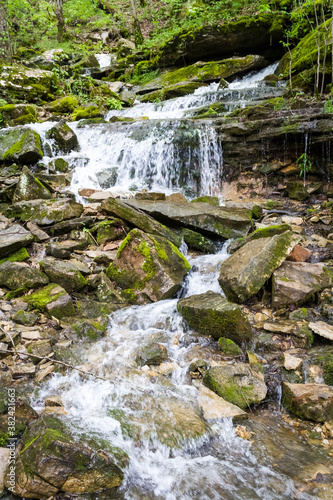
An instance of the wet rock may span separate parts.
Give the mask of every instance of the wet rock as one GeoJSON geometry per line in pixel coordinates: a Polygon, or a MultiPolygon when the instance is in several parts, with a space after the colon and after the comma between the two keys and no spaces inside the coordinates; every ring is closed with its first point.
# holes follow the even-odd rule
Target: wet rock
{"type": "Polygon", "coordinates": [[[9,207],[6,212],[9,216],[18,218],[22,221],[30,221],[40,225],[51,225],[65,220],[79,217],[83,211],[83,206],[68,197],[63,199],[55,200],[38,200],[22,201],[14,204],[9,207]]]}
{"type": "Polygon", "coordinates": [[[56,284],[52,283],[51,284],[29,295],[22,297],[22,301],[26,302],[31,309],[37,309],[42,312],[48,312],[53,316],[58,318],[74,315],[74,307],[71,298],[67,294],[64,288],[56,284]]]}
{"type": "Polygon", "coordinates": [[[228,247],[228,252],[233,253],[243,246],[247,243],[254,240],[264,238],[272,237],[278,234],[281,234],[288,230],[292,230],[290,226],[286,224],[278,224],[264,227],[257,229],[253,232],[243,238],[237,239],[231,243],[228,247]]]}
{"type": "Polygon", "coordinates": [[[164,361],[168,359],[168,355],[167,350],[165,346],[159,343],[153,343],[148,345],[140,347],[136,360],[137,364],[141,366],[148,365],[158,365],[164,361]]]}
{"type": "Polygon", "coordinates": [[[185,242],[189,248],[203,252],[210,253],[215,253],[215,246],[212,240],[195,231],[185,228],[181,229],[181,234],[185,242]]]}
{"type": "Polygon", "coordinates": [[[3,124],[11,127],[38,122],[38,117],[36,108],[34,105],[20,104],[9,104],[0,107],[0,113],[3,119],[3,124]]]}
{"type": "Polygon", "coordinates": [[[271,238],[263,238],[251,241],[238,250],[230,257],[222,263],[220,270],[219,283],[227,298],[232,301],[239,303],[244,302],[256,294],[261,289],[272,274],[282,263],[295,245],[301,238],[290,231],[286,231],[271,238]]]}
{"type": "Polygon", "coordinates": [[[122,202],[109,197],[108,199],[102,202],[101,206],[102,210],[121,219],[150,234],[161,236],[169,240],[178,247],[181,245],[181,238],[172,231],[151,218],[149,216],[122,202]]]}
{"type": "Polygon", "coordinates": [[[76,267],[69,262],[65,261],[61,261],[50,258],[44,258],[40,263],[40,267],[49,278],[51,282],[62,286],[68,293],[72,293],[79,290],[84,287],[87,283],[85,279],[82,274],[78,271],[76,267]]]}
{"type": "Polygon", "coordinates": [[[117,303],[121,304],[124,303],[124,299],[120,295],[115,289],[111,281],[103,271],[98,277],[98,283],[96,289],[94,293],[100,302],[104,302],[117,303]]]}
{"type": "Polygon", "coordinates": [[[183,226],[198,232],[211,236],[219,236],[224,239],[233,238],[245,235],[251,227],[252,221],[252,211],[247,209],[219,207],[205,203],[185,203],[165,201],[165,202],[160,201],[156,202],[131,199],[126,202],[127,204],[144,211],[161,222],[167,224],[183,226]]]}
{"type": "Polygon", "coordinates": [[[36,314],[32,312],[28,312],[23,310],[20,310],[16,312],[12,318],[13,322],[22,325],[29,326],[33,326],[37,321],[39,316],[36,314]]]}
{"type": "Polygon", "coordinates": [[[177,308],[179,312],[184,318],[191,328],[198,332],[213,336],[216,339],[224,337],[241,342],[251,338],[252,330],[248,319],[241,307],[230,302],[219,294],[210,291],[203,294],[194,295],[190,297],[182,299],[177,303],[177,308]]]}
{"type": "Polygon", "coordinates": [[[333,272],[325,264],[321,263],[313,264],[301,262],[283,262],[281,266],[273,273],[272,302],[273,307],[278,308],[292,304],[300,305],[315,295],[315,293],[320,292],[325,288],[333,285],[333,272]]]}
{"type": "Polygon", "coordinates": [[[72,151],[79,151],[79,145],[77,137],[73,130],[62,120],[53,127],[46,133],[46,137],[53,140],[53,147],[56,152],[70,153],[72,151]]]}
{"type": "Polygon", "coordinates": [[[72,494],[91,493],[98,492],[104,489],[110,489],[120,485],[124,476],[122,471],[128,462],[127,455],[118,448],[112,447],[108,450],[94,449],[87,444],[75,442],[69,431],[61,420],[55,417],[44,416],[29,426],[21,439],[16,452],[16,477],[14,493],[22,497],[35,498],[47,498],[54,495],[60,490],[72,494]]]}
{"type": "Polygon", "coordinates": [[[6,262],[0,265],[0,285],[8,288],[11,290],[16,290],[18,289],[27,290],[31,288],[38,288],[43,286],[49,283],[48,277],[42,272],[28,266],[28,264],[22,263],[6,262]]]}
{"type": "Polygon", "coordinates": [[[41,199],[50,199],[51,195],[50,191],[40,182],[38,178],[34,177],[30,170],[24,166],[18,183],[14,192],[12,202],[14,203],[22,201],[41,199]]]}
{"type": "Polygon", "coordinates": [[[329,325],[329,324],[322,321],[319,321],[315,322],[311,322],[309,323],[309,327],[313,332],[322,337],[329,340],[333,341],[333,326],[329,325]]]}
{"type": "Polygon", "coordinates": [[[324,384],[292,384],[284,382],[282,386],[282,399],[283,403],[290,412],[302,419],[312,420],[316,422],[333,422],[333,388],[324,384]]]}
{"type": "Polygon", "coordinates": [[[96,229],[97,227],[96,236],[96,240],[99,245],[103,245],[108,242],[125,238],[128,233],[130,229],[121,219],[114,218],[112,219],[103,221],[93,228],[96,229]]]}
{"type": "Polygon", "coordinates": [[[277,334],[285,335],[289,335],[292,337],[294,345],[298,347],[309,347],[313,343],[314,337],[312,331],[308,326],[308,322],[304,321],[286,320],[279,320],[274,322],[265,322],[263,325],[263,329],[269,332],[277,334]]]}
{"type": "Polygon", "coordinates": [[[230,418],[234,421],[242,420],[247,418],[247,413],[240,408],[217,395],[217,394],[201,384],[202,383],[195,382],[194,385],[198,388],[199,394],[199,402],[203,415],[204,419],[208,422],[212,422],[217,419],[224,418],[230,418]]]}
{"type": "Polygon", "coordinates": [[[24,247],[28,244],[32,242],[34,238],[30,231],[28,231],[21,226],[16,224],[15,224],[7,229],[5,229],[0,231],[0,257],[3,258],[24,247]]]}
{"type": "Polygon", "coordinates": [[[108,277],[118,285],[123,291],[122,295],[127,299],[133,302],[138,301],[142,303],[153,302],[173,297],[180,288],[182,281],[190,269],[190,266],[185,258],[171,242],[165,238],[156,235],[146,234],[142,231],[138,229],[134,229],[128,235],[122,243],[118,251],[115,261],[111,263],[107,270],[108,277]]]}
{"type": "Polygon", "coordinates": [[[2,130],[0,132],[0,159],[6,163],[15,163],[32,165],[38,162],[43,156],[40,137],[38,133],[31,129],[21,127],[23,128],[18,128],[2,130]]]}
{"type": "Polygon", "coordinates": [[[250,365],[242,363],[232,365],[225,363],[220,365],[209,368],[206,372],[203,379],[204,384],[209,388],[227,401],[236,405],[243,409],[245,409],[253,404],[259,403],[266,398],[267,388],[264,379],[261,366],[253,364],[250,365]]]}
{"type": "Polygon", "coordinates": [[[68,240],[64,241],[58,242],[53,242],[49,243],[46,247],[46,254],[59,259],[66,259],[70,258],[71,253],[75,250],[83,250],[87,246],[89,242],[87,240],[83,241],[68,240]]]}

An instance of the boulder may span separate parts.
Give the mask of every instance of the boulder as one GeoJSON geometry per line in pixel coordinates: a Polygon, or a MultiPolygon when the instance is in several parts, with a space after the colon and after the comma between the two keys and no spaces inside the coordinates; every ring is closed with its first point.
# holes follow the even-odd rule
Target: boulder
{"type": "Polygon", "coordinates": [[[229,402],[236,405],[241,408],[245,409],[254,404],[258,404],[265,399],[267,392],[267,388],[265,383],[261,365],[257,364],[250,364],[240,363],[233,365],[224,362],[223,364],[209,368],[204,375],[203,382],[207,387],[229,402]]]}
{"type": "Polygon", "coordinates": [[[53,113],[56,113],[65,114],[73,112],[78,106],[78,101],[76,97],[74,96],[67,96],[54,101],[53,101],[46,106],[46,109],[53,113]]]}
{"type": "Polygon", "coordinates": [[[158,343],[151,343],[140,347],[136,360],[136,361],[139,366],[150,365],[158,365],[164,361],[168,359],[168,355],[166,347],[162,344],[158,343]]]}
{"type": "Polygon", "coordinates": [[[37,309],[42,312],[47,312],[51,315],[59,319],[66,316],[72,316],[74,313],[74,306],[71,298],[61,286],[51,283],[51,284],[29,295],[22,297],[21,300],[28,303],[28,306],[32,309],[37,309]]]}
{"type": "Polygon", "coordinates": [[[0,257],[2,258],[7,256],[18,250],[23,248],[34,240],[34,238],[30,231],[28,231],[21,226],[16,224],[8,228],[0,231],[0,257]]]}
{"type": "Polygon", "coordinates": [[[272,305],[276,308],[280,308],[292,304],[301,305],[311,298],[313,298],[316,293],[320,292],[324,289],[333,285],[333,270],[328,267],[323,263],[318,263],[314,264],[302,262],[289,262],[285,261],[273,274],[273,286],[272,305]]]}
{"type": "Polygon", "coordinates": [[[63,198],[58,200],[39,200],[21,201],[10,206],[6,211],[6,216],[18,218],[22,221],[29,221],[34,222],[40,225],[51,225],[68,219],[77,218],[82,214],[83,210],[82,204],[76,202],[70,198],[63,198]]]}
{"type": "MultiPolygon", "coordinates": [[[[28,427],[21,439],[16,449],[16,476],[14,493],[22,497],[40,499],[54,496],[59,490],[70,494],[95,493],[105,489],[111,489],[118,486],[122,483],[124,475],[122,471],[128,463],[128,456],[118,448],[112,447],[107,450],[95,449],[84,443],[75,441],[70,432],[62,421],[56,417],[44,416],[28,427]]],[[[7,487],[9,486],[7,477],[7,487]]]]}
{"type": "Polygon", "coordinates": [[[0,107],[0,116],[2,116],[3,121],[2,123],[8,126],[13,127],[30,123],[34,123],[38,121],[38,117],[36,108],[34,105],[20,104],[9,104],[0,107]]]}
{"type": "Polygon", "coordinates": [[[145,233],[138,229],[133,229],[124,240],[118,250],[116,259],[110,265],[107,270],[108,277],[118,285],[123,291],[123,296],[133,302],[146,303],[173,297],[180,288],[183,280],[191,267],[185,258],[179,251],[172,242],[160,236],[145,233]]]}
{"type": "Polygon", "coordinates": [[[282,402],[290,412],[302,419],[311,420],[322,423],[326,421],[333,422],[333,387],[323,384],[296,384],[284,382],[282,386],[282,402]]]}
{"type": "Polygon", "coordinates": [[[120,295],[115,289],[111,281],[103,271],[98,277],[98,283],[96,289],[94,293],[99,301],[102,302],[118,303],[120,304],[124,303],[124,299],[120,295]]]}
{"type": "Polygon", "coordinates": [[[126,202],[126,204],[144,211],[161,222],[167,224],[185,227],[210,236],[219,236],[225,239],[240,237],[246,235],[252,224],[252,211],[248,209],[219,207],[205,203],[187,203],[164,201],[150,201],[131,199],[126,202]]]}
{"type": "Polygon", "coordinates": [[[239,305],[230,302],[219,294],[209,291],[208,292],[181,299],[177,304],[178,311],[184,318],[189,325],[191,329],[201,333],[211,335],[216,339],[224,337],[240,342],[250,339],[252,331],[248,318],[239,305]]]}
{"type": "Polygon", "coordinates": [[[227,298],[232,301],[239,303],[243,303],[258,292],[276,269],[280,266],[292,249],[300,240],[299,236],[290,231],[286,231],[269,238],[263,238],[254,240],[247,243],[222,263],[219,276],[219,283],[227,298]]]}
{"type": "Polygon", "coordinates": [[[133,208],[126,203],[120,201],[113,198],[109,198],[102,202],[101,205],[102,210],[109,214],[117,217],[128,222],[138,228],[147,233],[157,235],[168,239],[175,245],[179,247],[181,243],[181,238],[172,231],[151,218],[144,213],[133,208]]]}
{"type": "Polygon", "coordinates": [[[45,274],[38,270],[30,267],[28,264],[22,263],[6,262],[0,265],[0,286],[4,286],[12,290],[22,289],[23,290],[27,290],[31,288],[38,288],[47,285],[49,282],[49,280],[45,274]]]}
{"type": "Polygon", "coordinates": [[[7,129],[0,131],[0,160],[6,163],[15,163],[32,165],[38,162],[43,156],[40,135],[32,129],[20,127],[22,128],[7,129]]]}
{"type": "Polygon", "coordinates": [[[253,232],[243,238],[235,239],[228,247],[228,252],[233,253],[247,243],[254,240],[258,239],[271,237],[277,234],[280,234],[288,230],[291,230],[291,226],[287,224],[278,224],[276,225],[272,225],[257,229],[253,232]]]}
{"type": "Polygon", "coordinates": [[[5,64],[0,67],[0,92],[2,97],[10,102],[14,100],[29,102],[37,102],[37,104],[41,104],[47,101],[54,99],[52,92],[57,89],[57,80],[55,74],[50,71],[44,71],[36,68],[32,69],[22,65],[16,64],[10,66],[5,64]]]}
{"type": "Polygon", "coordinates": [[[314,322],[310,322],[309,324],[309,328],[316,334],[320,336],[333,342],[333,326],[326,323],[322,321],[318,321],[314,322]]]}
{"type": "Polygon", "coordinates": [[[78,240],[80,241],[72,240],[67,240],[63,241],[51,242],[46,246],[46,254],[59,259],[66,259],[70,258],[71,253],[77,250],[82,250],[88,246],[89,241],[85,240],[78,240]]]}
{"type": "Polygon", "coordinates": [[[18,183],[14,192],[12,202],[14,203],[24,201],[39,199],[49,199],[52,197],[50,192],[40,181],[37,177],[34,177],[30,170],[25,166],[24,166],[18,183]]]}
{"type": "Polygon", "coordinates": [[[77,137],[73,130],[63,121],[62,121],[53,126],[47,133],[46,131],[46,136],[48,139],[52,139],[52,146],[55,152],[69,153],[72,151],[79,151],[79,145],[77,137]]]}
{"type": "Polygon", "coordinates": [[[84,287],[87,283],[84,277],[77,269],[74,265],[69,262],[56,260],[52,258],[44,258],[40,263],[40,267],[49,278],[51,282],[62,286],[68,293],[72,293],[79,290],[84,287]]]}
{"type": "Polygon", "coordinates": [[[195,385],[197,386],[199,393],[198,401],[202,411],[204,419],[208,422],[213,422],[217,419],[226,418],[230,418],[234,421],[242,420],[247,418],[247,413],[243,410],[235,405],[227,401],[203,385],[196,382],[195,385]]]}

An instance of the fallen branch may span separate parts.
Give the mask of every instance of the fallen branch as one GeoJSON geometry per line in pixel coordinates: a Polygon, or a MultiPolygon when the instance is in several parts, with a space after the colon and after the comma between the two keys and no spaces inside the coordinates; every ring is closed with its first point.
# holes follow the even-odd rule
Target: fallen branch
{"type": "Polygon", "coordinates": [[[97,375],[91,372],[88,372],[72,365],[64,362],[53,359],[47,356],[39,356],[35,354],[31,354],[23,352],[19,352],[8,350],[6,350],[0,349],[0,353],[7,354],[17,355],[18,354],[42,360],[47,360],[52,362],[53,363],[70,368],[79,372],[85,375],[89,375],[101,380],[105,381],[109,380],[105,378],[97,375]]]}

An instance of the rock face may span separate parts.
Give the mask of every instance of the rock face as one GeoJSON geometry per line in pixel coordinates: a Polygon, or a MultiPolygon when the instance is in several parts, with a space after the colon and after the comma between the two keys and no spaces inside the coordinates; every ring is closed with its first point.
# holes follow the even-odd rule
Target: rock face
{"type": "Polygon", "coordinates": [[[29,265],[22,263],[6,262],[0,265],[0,285],[9,288],[10,290],[23,289],[36,288],[47,285],[50,282],[45,274],[35,269],[29,267],[29,265]]]}
{"type": "Polygon", "coordinates": [[[247,209],[219,207],[205,203],[186,203],[162,201],[148,201],[133,199],[126,202],[130,205],[146,212],[150,215],[163,223],[182,226],[200,232],[209,236],[219,236],[225,239],[240,237],[245,235],[251,227],[252,221],[252,211],[247,209]]]}
{"type": "Polygon", "coordinates": [[[123,291],[124,296],[133,302],[145,303],[170,298],[180,289],[181,283],[187,273],[190,269],[190,266],[186,259],[170,241],[162,237],[145,233],[137,229],[133,229],[128,235],[122,243],[117,253],[117,257],[110,265],[107,270],[108,277],[118,285],[123,291]]]}
{"type": "Polygon", "coordinates": [[[22,164],[26,164],[30,165],[34,164],[42,158],[43,156],[40,137],[34,130],[27,128],[14,128],[16,129],[1,130],[0,135],[0,159],[7,163],[12,163],[16,162],[22,164]]]}
{"type": "Polygon", "coordinates": [[[32,242],[34,238],[30,231],[28,231],[19,225],[15,224],[7,229],[0,231],[0,257],[2,258],[24,247],[28,244],[32,242]]]}
{"type": "Polygon", "coordinates": [[[63,423],[57,417],[44,416],[29,426],[25,432],[17,448],[15,494],[28,498],[42,499],[55,495],[58,491],[62,491],[73,494],[90,493],[98,492],[104,489],[111,489],[120,485],[124,479],[122,469],[128,464],[128,459],[125,453],[115,447],[111,451],[96,450],[85,444],[75,442],[63,423]]]}
{"type": "Polygon", "coordinates": [[[53,143],[53,147],[56,152],[68,153],[72,151],[79,151],[79,145],[77,137],[73,130],[64,122],[62,121],[53,126],[46,134],[47,139],[52,139],[53,143]]]}
{"type": "Polygon", "coordinates": [[[182,239],[172,231],[145,214],[126,204],[112,198],[109,198],[101,203],[101,207],[104,211],[126,221],[140,229],[150,234],[158,235],[168,239],[179,248],[182,239]]]}
{"type": "Polygon", "coordinates": [[[273,273],[273,294],[272,303],[273,307],[278,308],[291,304],[300,305],[315,295],[316,292],[319,292],[333,284],[333,270],[327,267],[322,263],[313,264],[301,262],[283,262],[281,266],[273,273]]]}
{"type": "Polygon", "coordinates": [[[50,191],[40,182],[38,178],[34,177],[30,170],[25,166],[24,166],[18,183],[15,190],[13,197],[13,203],[17,202],[24,201],[39,199],[50,199],[51,195],[50,191]]]}
{"type": "Polygon", "coordinates": [[[55,200],[38,200],[22,201],[14,204],[6,211],[6,215],[10,217],[14,217],[18,218],[22,221],[29,221],[34,222],[40,225],[49,225],[69,219],[80,217],[83,211],[83,206],[68,197],[63,199],[55,200]]]}
{"type": "Polygon", "coordinates": [[[328,421],[333,422],[333,388],[324,384],[293,384],[284,382],[282,389],[282,401],[289,411],[302,419],[312,420],[316,422],[323,422],[328,421]]]}
{"type": "Polygon", "coordinates": [[[259,403],[266,397],[267,389],[262,371],[260,365],[240,363],[236,365],[232,365],[225,363],[223,365],[211,367],[206,372],[203,379],[204,384],[209,388],[227,401],[236,405],[243,409],[247,409],[250,405],[259,403]]]}
{"type": "Polygon", "coordinates": [[[241,304],[253,296],[261,289],[272,274],[282,263],[295,245],[299,242],[300,237],[290,231],[286,231],[271,238],[264,238],[251,241],[238,250],[222,264],[220,271],[219,280],[220,285],[228,299],[241,304]]]}
{"type": "Polygon", "coordinates": [[[247,317],[240,307],[236,304],[231,303],[219,294],[210,291],[205,293],[196,295],[186,298],[180,300],[177,305],[177,309],[187,322],[192,329],[201,333],[212,335],[216,340],[223,336],[239,342],[251,338],[252,329],[247,317]]]}
{"type": "Polygon", "coordinates": [[[50,258],[45,258],[40,263],[41,268],[44,272],[49,278],[51,282],[62,286],[68,293],[72,293],[79,290],[84,287],[87,283],[85,279],[82,274],[78,271],[76,267],[69,262],[65,261],[61,261],[50,258]]]}

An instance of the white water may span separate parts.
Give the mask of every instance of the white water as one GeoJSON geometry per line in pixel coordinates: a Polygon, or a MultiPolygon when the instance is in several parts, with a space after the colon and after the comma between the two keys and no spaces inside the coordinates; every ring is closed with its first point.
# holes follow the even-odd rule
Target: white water
{"type": "MultiPolygon", "coordinates": [[[[186,415],[200,415],[197,389],[186,376],[190,362],[207,354],[210,341],[188,331],[176,309],[177,298],[143,306],[134,306],[113,314],[107,336],[87,350],[83,349],[82,355],[90,370],[95,370],[110,381],[98,381],[91,378],[84,380],[75,372],[67,376],[54,375],[37,395],[33,403],[39,411],[46,396],[60,394],[67,414],[64,418],[78,438],[92,435],[96,440],[103,439],[127,452],[130,462],[125,474],[125,480],[120,489],[125,500],[209,500],[213,499],[272,500],[285,500],[295,498],[296,490],[291,480],[274,472],[268,461],[263,466],[251,450],[251,444],[236,436],[231,420],[218,420],[211,424],[200,438],[195,439],[183,437],[191,433],[192,421],[186,422],[186,415]],[[137,365],[136,357],[140,347],[152,341],[161,343],[167,348],[169,361],[173,363],[173,373],[168,377],[137,365]],[[128,423],[134,427],[135,438],[128,435],[128,423]]],[[[227,256],[225,249],[217,254],[189,259],[195,270],[189,276],[185,286],[186,296],[211,290],[218,292],[217,278],[220,264],[227,256]]],[[[306,499],[301,494],[298,499],[306,499]]]]}

